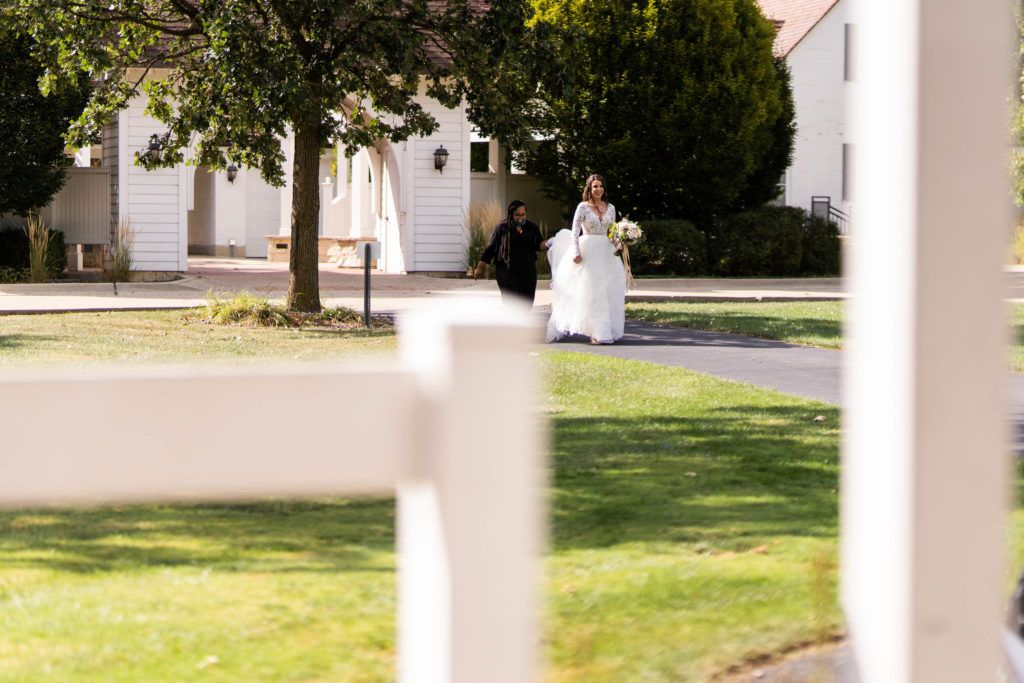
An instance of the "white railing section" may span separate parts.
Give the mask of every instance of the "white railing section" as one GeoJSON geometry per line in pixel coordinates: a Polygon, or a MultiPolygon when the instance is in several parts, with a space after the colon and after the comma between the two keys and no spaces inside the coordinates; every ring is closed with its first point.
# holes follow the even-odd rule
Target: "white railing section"
{"type": "Polygon", "coordinates": [[[543,445],[528,350],[538,335],[527,314],[461,304],[462,311],[417,312],[401,320],[401,362],[377,369],[348,370],[330,367],[266,370],[151,369],[101,374],[10,376],[0,379],[0,413],[4,436],[0,452],[0,505],[82,504],[397,493],[397,538],[399,563],[398,676],[402,681],[519,682],[536,680],[536,585],[543,542],[543,445]]]}

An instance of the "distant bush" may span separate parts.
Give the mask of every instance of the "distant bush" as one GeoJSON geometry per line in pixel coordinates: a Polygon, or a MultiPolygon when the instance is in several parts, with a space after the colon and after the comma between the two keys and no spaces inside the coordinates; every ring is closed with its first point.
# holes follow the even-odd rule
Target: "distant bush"
{"type": "Polygon", "coordinates": [[[705,236],[691,222],[681,219],[652,219],[639,222],[644,232],[644,240],[630,248],[630,260],[632,272],[636,275],[694,276],[705,275],[708,269],[705,236]]]}
{"type": "Polygon", "coordinates": [[[804,224],[804,230],[800,271],[803,276],[835,276],[840,273],[841,259],[841,245],[838,226],[833,222],[817,216],[807,215],[804,224]]]}
{"type": "Polygon", "coordinates": [[[644,233],[644,240],[630,248],[630,262],[633,275],[662,276],[788,277],[803,276],[836,276],[840,273],[841,245],[836,223],[811,215],[800,207],[766,205],[753,210],[720,218],[703,231],[683,219],[649,219],[639,221],[644,233]]]}
{"type": "MultiPolygon", "coordinates": [[[[29,237],[22,227],[11,226],[0,229],[0,268],[9,269],[20,274],[21,279],[27,279],[30,267],[30,256],[29,237]]],[[[63,231],[48,229],[49,237],[45,262],[47,277],[51,279],[58,279],[68,265],[63,231]]],[[[9,278],[10,271],[5,271],[9,278]]]]}
{"type": "Polygon", "coordinates": [[[786,277],[799,275],[803,252],[804,228],[807,212],[797,207],[775,206],[765,206],[757,209],[725,217],[716,222],[709,245],[712,272],[717,275],[732,276],[763,276],[786,277]]]}

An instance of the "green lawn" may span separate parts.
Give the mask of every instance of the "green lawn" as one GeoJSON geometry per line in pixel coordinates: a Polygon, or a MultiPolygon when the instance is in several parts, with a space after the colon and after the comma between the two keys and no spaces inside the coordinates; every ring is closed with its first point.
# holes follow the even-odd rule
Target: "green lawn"
{"type": "Polygon", "coordinates": [[[628,316],[637,319],[670,324],[685,327],[748,335],[825,348],[841,348],[842,301],[811,302],[742,302],[700,303],[682,302],[630,303],[626,306],[628,316]]]}
{"type": "MultiPolygon", "coordinates": [[[[564,352],[545,352],[539,357],[545,384],[543,404],[552,431],[550,551],[546,560],[544,631],[545,681],[703,681],[749,659],[828,638],[843,628],[835,597],[837,521],[838,411],[832,407],[675,368],[564,352]]],[[[394,506],[391,500],[319,500],[307,502],[259,502],[246,505],[146,506],[93,509],[11,511],[0,514],[0,681],[278,680],[385,681],[394,678],[394,506]]],[[[0,367],[84,365],[106,362],[277,362],[282,359],[314,360],[393,351],[395,338],[387,331],[326,332],[182,325],[180,312],[0,317],[0,367]]]]}
{"type": "MultiPolygon", "coordinates": [[[[687,327],[748,335],[825,348],[843,348],[841,332],[844,303],[837,301],[825,302],[746,302],[722,303],[627,303],[627,315],[633,318],[687,327]]],[[[1014,303],[1009,306],[1009,321],[1012,342],[1008,350],[1008,367],[1017,372],[1024,372],[1024,304],[1014,303]]]]}
{"type": "MultiPolygon", "coordinates": [[[[149,311],[0,316],[0,368],[51,366],[93,366],[108,363],[142,363],[187,364],[212,362],[236,364],[343,359],[356,354],[392,353],[396,347],[392,329],[365,329],[343,330],[310,327],[273,329],[186,322],[182,311],[149,311]]],[[[198,311],[187,315],[194,319],[199,317],[198,311]]]]}

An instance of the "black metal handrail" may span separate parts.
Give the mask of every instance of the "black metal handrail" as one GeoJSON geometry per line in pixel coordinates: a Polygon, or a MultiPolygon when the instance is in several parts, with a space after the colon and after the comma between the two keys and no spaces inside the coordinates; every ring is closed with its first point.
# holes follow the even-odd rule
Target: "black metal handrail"
{"type": "Polygon", "coordinates": [[[831,205],[829,205],[829,214],[828,219],[836,224],[839,229],[840,234],[846,234],[848,230],[850,221],[850,217],[845,213],[831,205]]]}

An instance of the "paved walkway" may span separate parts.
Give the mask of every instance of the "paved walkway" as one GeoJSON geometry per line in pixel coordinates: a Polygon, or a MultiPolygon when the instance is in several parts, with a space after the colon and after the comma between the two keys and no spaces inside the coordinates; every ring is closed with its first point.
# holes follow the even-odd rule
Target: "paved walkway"
{"type": "MultiPolygon", "coordinates": [[[[234,292],[245,290],[273,299],[284,299],[288,286],[287,264],[254,259],[190,258],[188,271],[181,279],[162,283],[120,283],[115,289],[111,284],[95,282],[63,282],[40,284],[0,285],[0,314],[16,312],[53,312],[77,310],[133,310],[192,307],[204,304],[208,292],[234,292]]],[[[750,300],[817,300],[843,298],[842,282],[838,277],[788,280],[771,279],[718,280],[714,279],[640,279],[636,289],[627,295],[630,301],[681,299],[695,301],[750,300]]],[[[435,298],[458,296],[499,296],[496,284],[492,281],[374,273],[371,277],[372,306],[374,310],[394,312],[429,305],[435,298]]],[[[322,263],[320,270],[321,299],[325,305],[342,305],[362,310],[364,272],[359,269],[341,269],[322,263]]],[[[536,300],[538,305],[551,304],[548,282],[540,281],[536,300]]]]}

